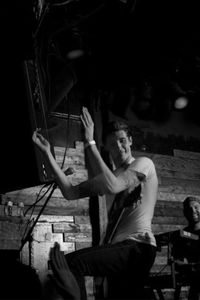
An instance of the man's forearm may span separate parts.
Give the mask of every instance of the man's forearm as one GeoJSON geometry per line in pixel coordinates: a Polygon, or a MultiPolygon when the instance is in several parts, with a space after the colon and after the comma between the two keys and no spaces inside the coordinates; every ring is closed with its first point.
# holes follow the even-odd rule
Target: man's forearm
{"type": "Polygon", "coordinates": [[[114,176],[113,173],[106,164],[103,159],[99,151],[96,146],[96,144],[92,144],[86,148],[86,153],[90,162],[91,162],[91,166],[94,171],[94,176],[95,176],[101,173],[105,173],[113,177],[114,176]]]}
{"type": "Polygon", "coordinates": [[[71,183],[70,178],[66,176],[64,172],[62,171],[60,167],[57,163],[51,152],[50,151],[45,154],[45,157],[52,171],[54,176],[55,176],[55,180],[59,187],[64,197],[68,200],[72,200],[80,198],[79,197],[79,193],[78,195],[77,189],[74,188],[71,183]]]}

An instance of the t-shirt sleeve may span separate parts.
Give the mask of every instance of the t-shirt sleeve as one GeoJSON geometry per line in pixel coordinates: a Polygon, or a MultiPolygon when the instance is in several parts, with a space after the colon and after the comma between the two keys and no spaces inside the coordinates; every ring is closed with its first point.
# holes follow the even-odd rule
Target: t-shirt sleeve
{"type": "Polygon", "coordinates": [[[156,171],[155,166],[153,162],[150,158],[144,156],[142,157],[136,158],[136,159],[132,164],[132,168],[136,171],[144,175],[147,179],[149,176],[156,175],[156,171]]]}

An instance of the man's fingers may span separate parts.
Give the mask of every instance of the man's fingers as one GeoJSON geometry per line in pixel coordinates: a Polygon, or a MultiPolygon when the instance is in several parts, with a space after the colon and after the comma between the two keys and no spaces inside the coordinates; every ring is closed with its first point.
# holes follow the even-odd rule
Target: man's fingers
{"type": "Polygon", "coordinates": [[[67,261],[63,252],[61,252],[61,255],[62,265],[64,269],[69,270],[69,265],[68,267],[67,261]]]}
{"type": "Polygon", "coordinates": [[[68,270],[68,268],[69,270],[68,265],[65,258],[64,253],[64,252],[59,250],[59,248],[56,248],[55,250],[57,265],[59,269],[63,269],[68,270]]]}
{"type": "Polygon", "coordinates": [[[82,109],[82,116],[84,120],[85,124],[87,124],[89,120],[88,121],[87,110],[84,106],[82,109]]]}
{"type": "Polygon", "coordinates": [[[51,248],[50,253],[50,263],[53,273],[56,272],[56,263],[54,251],[54,248],[51,248]]]}
{"type": "Polygon", "coordinates": [[[89,125],[90,124],[93,123],[91,116],[87,108],[85,107],[83,107],[83,114],[85,118],[85,119],[89,125]]]}
{"type": "Polygon", "coordinates": [[[68,270],[68,266],[64,255],[63,251],[60,250],[60,245],[57,243],[56,242],[54,246],[50,251],[50,257],[52,268],[53,271],[57,273],[60,269],[64,269],[68,270]]]}
{"type": "Polygon", "coordinates": [[[86,127],[85,119],[84,119],[83,115],[80,115],[80,117],[84,127],[86,127]]]}
{"type": "Polygon", "coordinates": [[[60,247],[56,246],[54,248],[55,258],[56,264],[58,268],[59,269],[63,268],[62,261],[62,254],[60,250],[60,247]]]}
{"type": "Polygon", "coordinates": [[[57,273],[59,268],[59,261],[57,257],[57,249],[59,249],[57,245],[55,244],[53,248],[51,248],[50,253],[50,261],[51,263],[52,271],[57,273]]]}

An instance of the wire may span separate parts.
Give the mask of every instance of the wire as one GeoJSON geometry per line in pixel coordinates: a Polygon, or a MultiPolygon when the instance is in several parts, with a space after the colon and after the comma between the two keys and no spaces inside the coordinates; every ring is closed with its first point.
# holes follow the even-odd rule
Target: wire
{"type": "Polygon", "coordinates": [[[32,211],[26,224],[26,229],[25,227],[24,233],[22,239],[23,241],[25,237],[27,232],[28,226],[31,222],[31,220],[35,207],[38,202],[42,200],[43,197],[47,194],[51,187],[52,187],[53,183],[51,183],[51,185],[49,187],[42,196],[38,199],[39,196],[42,190],[46,185],[42,186],[42,187],[39,192],[37,196],[36,200],[31,206],[30,205],[26,211],[25,210],[24,217],[25,217],[28,211],[32,208],[32,211]]]}
{"type": "Polygon", "coordinates": [[[167,263],[166,265],[165,265],[157,272],[152,275],[152,277],[159,275],[168,265],[167,263]]]}
{"type": "Polygon", "coordinates": [[[22,239],[21,248],[20,246],[20,251],[22,250],[26,242],[30,240],[31,234],[35,226],[38,221],[38,220],[45,208],[52,195],[55,190],[57,186],[58,185],[54,183],[51,185],[52,189],[49,194],[44,204],[41,209],[36,218],[33,222],[33,224],[30,228],[27,234],[26,233],[26,237],[24,233],[24,237],[22,239]]]}
{"type": "Polygon", "coordinates": [[[46,183],[44,186],[43,185],[39,192],[35,201],[32,205],[28,207],[24,214],[25,217],[27,213],[27,212],[40,201],[42,200],[42,199],[47,193],[50,189],[53,184],[52,182],[49,187],[44,193],[41,197],[41,198],[38,199],[38,198],[44,187],[46,187],[46,183]]]}
{"type": "MultiPolygon", "coordinates": [[[[67,103],[66,110],[68,110],[67,122],[66,127],[66,134],[67,138],[66,142],[65,149],[62,162],[61,167],[62,170],[64,166],[64,165],[67,152],[69,145],[69,141],[68,143],[69,138],[69,134],[70,130],[69,131],[70,125],[70,108],[69,101],[67,101],[65,102],[67,103]]],[[[65,96],[65,99],[67,100],[67,96],[65,96]]]]}

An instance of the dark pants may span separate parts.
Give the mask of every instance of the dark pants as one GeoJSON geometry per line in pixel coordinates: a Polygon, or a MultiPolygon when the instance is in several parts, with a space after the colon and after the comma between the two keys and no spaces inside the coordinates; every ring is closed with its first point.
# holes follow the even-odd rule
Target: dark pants
{"type": "Polygon", "coordinates": [[[191,272],[190,277],[190,286],[188,299],[191,300],[199,300],[200,298],[200,272],[198,271],[194,272],[191,272]]]}
{"type": "Polygon", "coordinates": [[[66,258],[71,271],[74,275],[80,288],[81,294],[81,299],[87,299],[86,295],[85,282],[84,276],[104,277],[108,278],[109,294],[109,298],[118,299],[130,299],[137,288],[142,285],[144,279],[154,262],[156,251],[156,247],[131,240],[127,240],[119,243],[86,248],[67,254],[66,258]]]}

